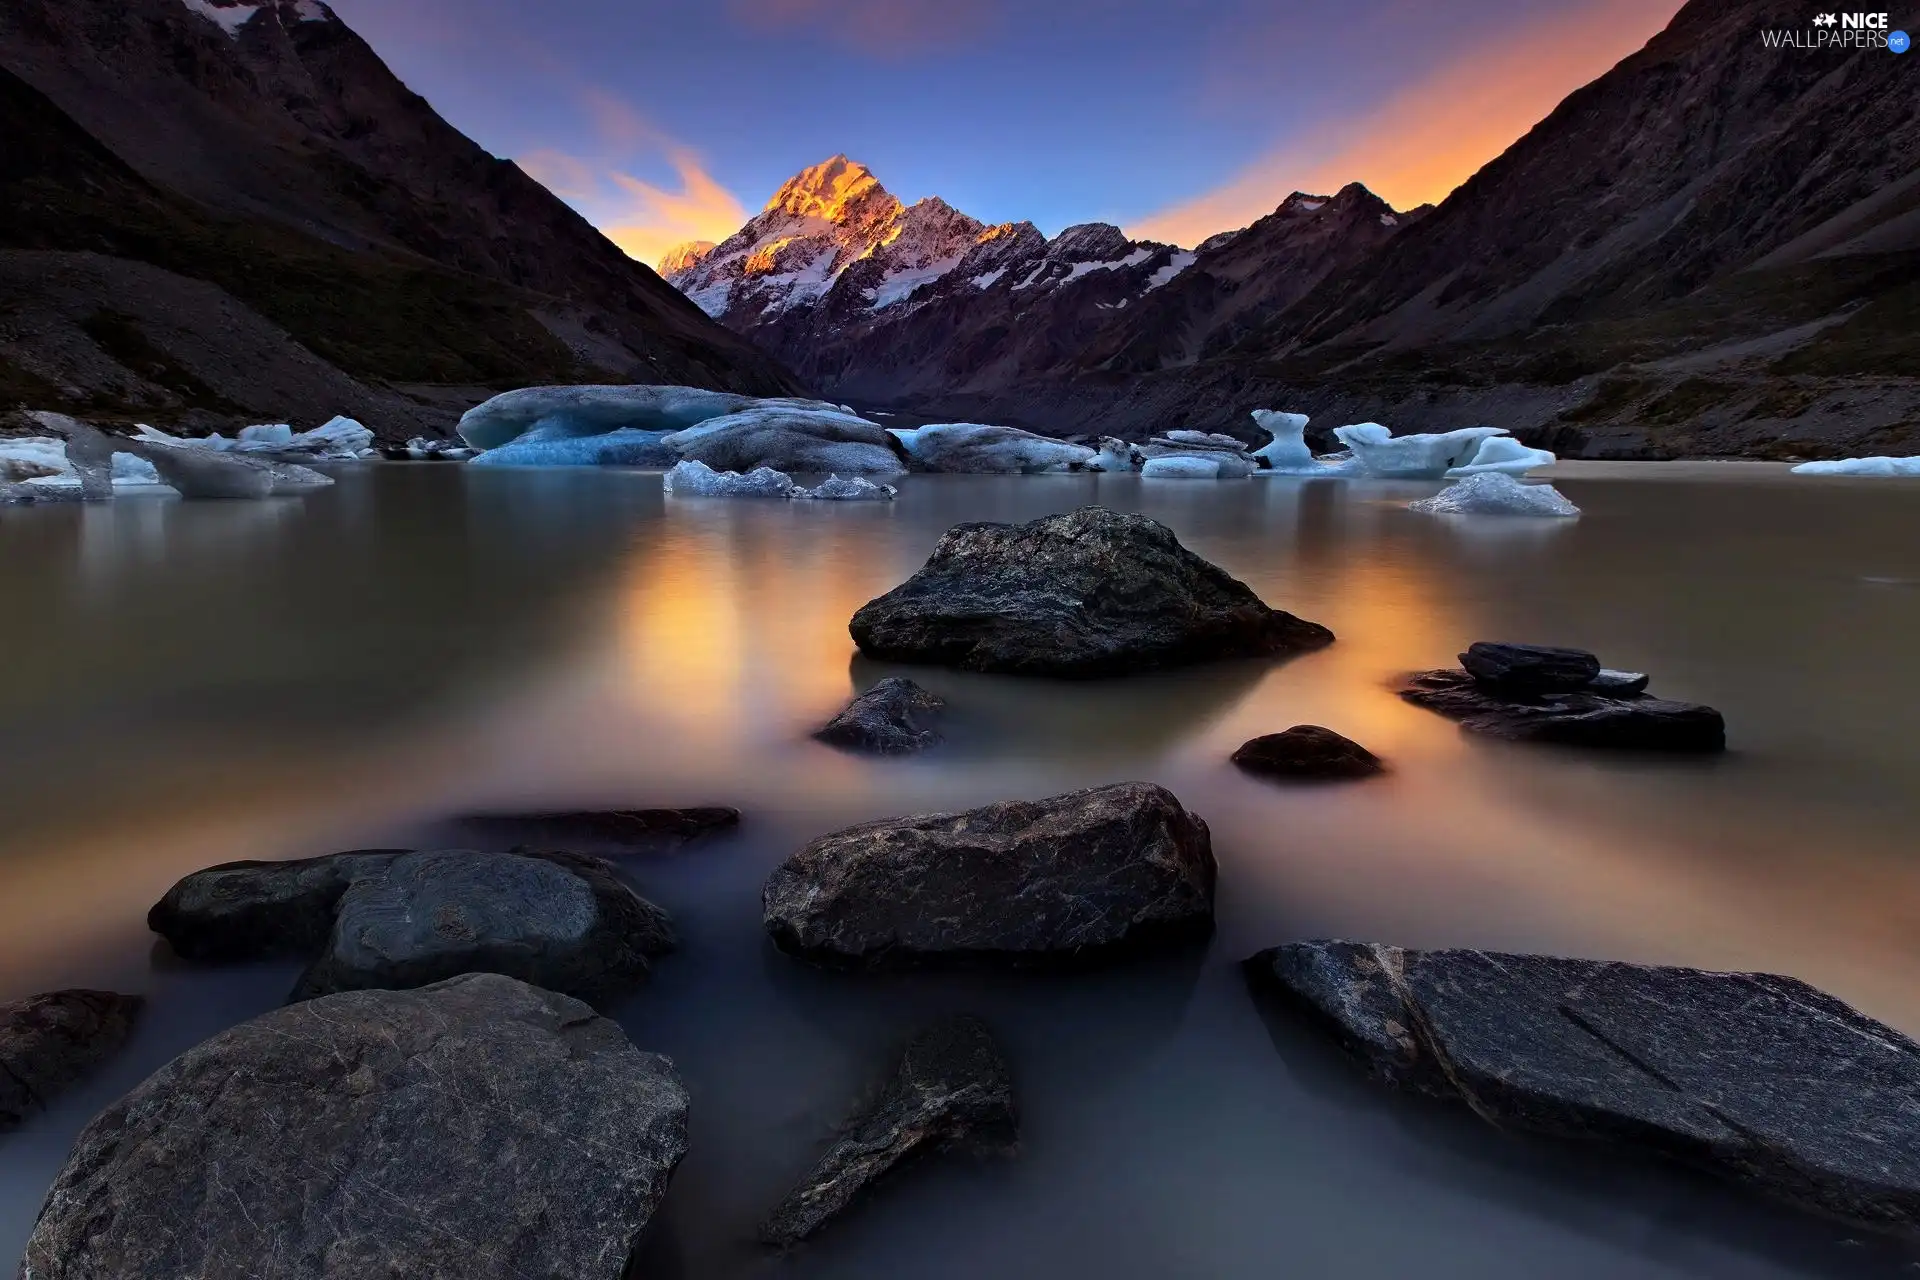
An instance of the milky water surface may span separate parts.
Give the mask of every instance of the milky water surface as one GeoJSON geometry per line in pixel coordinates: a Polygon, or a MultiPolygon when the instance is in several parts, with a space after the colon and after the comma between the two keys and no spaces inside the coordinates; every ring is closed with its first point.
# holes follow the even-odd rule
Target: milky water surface
{"type": "Polygon", "coordinates": [[[844,1277],[1764,1277],[1910,1274],[1915,1254],[1644,1161],[1501,1135],[1460,1112],[1379,1092],[1311,1032],[1254,1006],[1235,966],[1249,952],[1289,939],[1336,936],[1420,946],[1466,945],[1794,973],[1911,1033],[1920,1028],[1920,745],[1909,728],[1920,687],[1920,483],[1792,479],[1776,468],[1567,468],[1560,486],[1587,511],[1579,522],[1437,520],[1403,509],[1431,484],[1145,482],[1136,477],[910,477],[891,506],[666,500],[655,474],[385,467],[306,499],[247,504],[152,502],[0,512],[0,598],[8,603],[0,697],[0,1001],[70,984],[146,992],[151,1010],[128,1054],[0,1146],[0,1255],[16,1258],[71,1140],[92,1113],[177,1051],[283,1000],[293,966],[195,969],[155,948],[143,915],[174,878],[209,863],[427,840],[447,814],[514,807],[733,804],[747,815],[737,836],[626,863],[637,884],[676,915],[687,945],[616,1013],[640,1046],[672,1055],[693,1096],[692,1141],[647,1254],[652,1275],[844,1277]],[[813,972],[772,950],[759,925],[759,889],[768,871],[810,837],[853,822],[1139,778],[1166,784],[1210,823],[1221,868],[1219,932],[1207,948],[1090,975],[871,977],[813,972]],[[859,604],[907,576],[952,522],[1032,517],[1093,501],[1154,515],[1277,605],[1333,627],[1339,643],[1302,659],[1084,685],[914,672],[954,705],[950,745],[914,761],[870,762],[811,744],[804,734],[886,669],[855,660],[845,623],[859,604]],[[751,1244],[753,1225],[804,1170],[904,1035],[944,1011],[985,1015],[1005,1040],[1019,1082],[1024,1142],[1011,1160],[936,1162],[911,1171],[799,1252],[775,1259],[751,1244]],[[1728,714],[1733,752],[1716,761],[1613,759],[1475,740],[1390,694],[1395,673],[1438,664],[1481,637],[1579,645],[1728,714]],[[1393,762],[1387,779],[1329,789],[1275,788],[1226,764],[1239,742],[1301,722],[1340,729],[1393,762]]]}

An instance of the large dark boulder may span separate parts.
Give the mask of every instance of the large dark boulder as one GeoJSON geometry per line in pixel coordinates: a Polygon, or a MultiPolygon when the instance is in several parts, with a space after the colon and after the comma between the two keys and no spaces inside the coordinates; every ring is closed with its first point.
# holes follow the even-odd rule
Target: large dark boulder
{"type": "Polygon", "coordinates": [[[667,1059],[635,1050],[619,1027],[573,999],[495,975],[468,975],[415,992],[350,992],[277,1010],[212,1038],[170,1062],[87,1125],[49,1195],[28,1244],[22,1274],[37,1280],[134,1280],[139,1277],[249,1280],[268,1274],[316,1280],[519,1280],[530,1276],[620,1280],[686,1146],[688,1097],[667,1059]]]}
{"type": "Polygon", "coordinates": [[[1725,750],[1725,723],[1721,713],[1710,707],[1650,697],[1634,690],[1636,677],[1612,686],[1607,682],[1570,692],[1527,695],[1503,692],[1479,681],[1465,671],[1440,670],[1413,674],[1399,690],[1403,699],[1456,720],[1472,732],[1510,740],[1641,751],[1709,753],[1725,750]]]}
{"type": "Polygon", "coordinates": [[[1328,1027],[1377,1079],[1403,1089],[1463,1103],[1495,1126],[1624,1145],[1681,1160],[1803,1206],[1875,1227],[1907,1231],[1920,1227],[1920,1044],[1794,978],[1464,950],[1421,952],[1374,944],[1318,941],[1278,946],[1246,962],[1251,983],[1328,1027]]]}
{"type": "Polygon", "coordinates": [[[859,609],[849,628],[860,651],[876,659],[947,666],[974,671],[1061,677],[1105,677],[1221,659],[1296,654],[1332,643],[1328,629],[1267,607],[1247,586],[1183,547],[1169,528],[1153,520],[1095,506],[1018,525],[983,523],[959,524],[944,534],[926,564],[905,583],[859,609]]]}
{"type": "Polygon", "coordinates": [[[677,943],[669,917],[626,885],[610,862],[572,853],[499,853],[447,850],[376,854],[354,853],[287,863],[235,863],[194,874],[176,885],[148,917],[182,955],[232,961],[291,955],[314,957],[291,996],[298,1001],[342,990],[418,987],[472,971],[501,973],[598,1003],[646,980],[650,958],[670,952],[677,943]]]}
{"type": "Polygon", "coordinates": [[[783,1246],[795,1244],[813,1234],[895,1167],[920,1155],[958,1148],[985,1154],[1009,1151],[1018,1138],[1018,1120],[1010,1069],[987,1027],[977,1019],[961,1016],[930,1027],[913,1038],[871,1103],[843,1125],[843,1134],[771,1215],[760,1231],[765,1242],[783,1246]]]}
{"type": "Polygon", "coordinates": [[[64,1089],[76,1083],[127,1043],[144,1000],[140,996],[101,991],[74,989],[39,995],[0,1007],[0,1133],[15,1128],[32,1113],[41,1110],[64,1089]]]}
{"type": "Polygon", "coordinates": [[[1212,930],[1216,872],[1207,825],[1162,787],[1126,782],[1036,801],[997,803],[963,813],[885,819],[816,838],[773,873],[763,891],[766,927],[778,946],[797,956],[832,966],[890,968],[974,962],[1032,965],[1083,963],[1206,935],[1212,930]]]}
{"type": "Polygon", "coordinates": [[[942,739],[935,725],[946,701],[911,680],[899,677],[887,677],[856,699],[813,735],[819,741],[843,748],[875,754],[910,754],[936,744],[942,739]]]}
{"type": "Polygon", "coordinates": [[[1466,653],[1459,655],[1463,669],[1478,681],[1506,692],[1525,694],[1568,692],[1588,687],[1601,674],[1602,666],[1597,656],[1582,650],[1507,643],[1479,642],[1471,645],[1466,653]]]}
{"type": "Polygon", "coordinates": [[[1318,726],[1305,725],[1250,740],[1234,752],[1231,761],[1247,772],[1274,779],[1299,781],[1356,779],[1378,775],[1386,769],[1378,757],[1359,744],[1331,730],[1318,726]]]}

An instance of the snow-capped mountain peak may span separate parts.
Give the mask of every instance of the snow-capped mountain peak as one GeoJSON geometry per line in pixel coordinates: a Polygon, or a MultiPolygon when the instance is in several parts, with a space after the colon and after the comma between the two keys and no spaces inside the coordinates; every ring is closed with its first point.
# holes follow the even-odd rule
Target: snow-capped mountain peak
{"type": "Polygon", "coordinates": [[[669,276],[689,269],[704,261],[718,246],[714,241],[696,240],[682,243],[671,247],[663,253],[656,265],[656,271],[663,276],[669,276]]]}

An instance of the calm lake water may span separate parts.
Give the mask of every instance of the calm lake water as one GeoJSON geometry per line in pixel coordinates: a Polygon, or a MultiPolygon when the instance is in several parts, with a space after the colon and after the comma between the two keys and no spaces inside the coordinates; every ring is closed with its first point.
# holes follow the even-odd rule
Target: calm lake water
{"type": "Polygon", "coordinates": [[[85,1118],[174,1053],[282,1001],[294,966],[195,970],[154,949],[144,912],[176,877],[211,863],[414,842],[450,813],[518,807],[735,804],[747,817],[737,836],[626,864],[639,885],[678,919],[686,943],[617,1014],[639,1046],[672,1055],[693,1095],[692,1151],[677,1175],[648,1261],[664,1277],[1375,1277],[1477,1280],[1910,1275],[1920,1255],[1642,1161],[1503,1136],[1464,1114],[1379,1092],[1309,1031],[1261,1016],[1236,962],[1281,940],[1334,936],[1421,946],[1465,945],[1793,973],[1912,1033],[1920,1032],[1920,663],[1920,483],[1791,479],[1780,468],[1728,465],[1562,468],[1580,522],[1441,521],[1403,509],[1434,485],[1274,481],[1215,484],[1114,477],[909,477],[894,505],[668,500],[656,474],[393,467],[356,472],[324,495],[254,504],[153,502],[0,511],[6,677],[0,680],[0,1000],[71,984],[147,992],[152,1007],[133,1048],[99,1078],[0,1144],[0,1258],[18,1257],[46,1189],[85,1118]],[[1085,976],[873,978],[811,971],[773,951],[760,929],[759,887],[771,868],[814,835],[872,817],[962,807],[1130,778],[1164,783],[1211,824],[1221,871],[1218,935],[1204,951],[1085,976]],[[908,576],[952,522],[1030,518],[1094,501],[1151,514],[1277,605],[1333,627],[1337,645],[1301,659],[1080,686],[915,671],[953,704],[950,745],[912,762],[867,762],[811,744],[805,733],[887,669],[856,662],[845,624],[858,605],[908,576]],[[756,1249],[751,1233],[910,1030],[943,1012],[966,1010],[999,1029],[1016,1069],[1025,1131],[1015,1158],[918,1167],[784,1260],[756,1249]],[[1728,714],[1733,752],[1715,761],[1626,761],[1470,739],[1385,686],[1482,638],[1578,645],[1728,714]],[[1332,789],[1282,789],[1238,774],[1226,758],[1245,739],[1303,722],[1332,726],[1391,759],[1388,779],[1332,789]]]}

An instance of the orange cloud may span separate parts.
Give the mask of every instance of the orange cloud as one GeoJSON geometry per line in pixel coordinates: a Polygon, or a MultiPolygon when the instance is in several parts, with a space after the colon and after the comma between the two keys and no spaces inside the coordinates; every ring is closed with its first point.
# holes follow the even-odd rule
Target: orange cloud
{"type": "Polygon", "coordinates": [[[893,57],[949,48],[971,40],[998,23],[1001,16],[1000,0],[728,0],[729,14],[742,25],[765,32],[812,29],[866,54],[893,57]]]}
{"type": "Polygon", "coordinates": [[[1357,179],[1399,209],[1440,200],[1528,131],[1573,90],[1593,80],[1641,46],[1676,14],[1681,0],[1587,0],[1579,9],[1526,25],[1447,64],[1358,119],[1306,139],[1290,139],[1218,189],[1170,207],[1141,221],[1130,234],[1189,246],[1219,231],[1243,226],[1270,212],[1292,191],[1329,192],[1357,179]]]}

